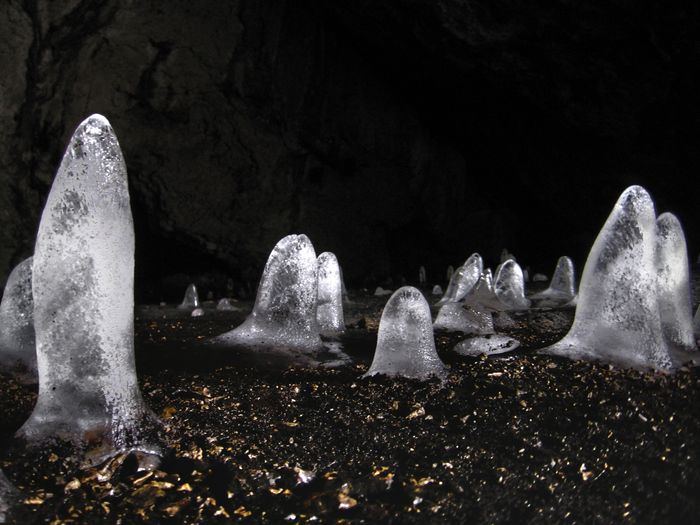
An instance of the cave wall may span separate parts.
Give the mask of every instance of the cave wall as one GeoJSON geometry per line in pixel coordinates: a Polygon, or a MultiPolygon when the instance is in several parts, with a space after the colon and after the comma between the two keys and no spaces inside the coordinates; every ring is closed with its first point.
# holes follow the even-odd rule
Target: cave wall
{"type": "Polygon", "coordinates": [[[137,233],[137,274],[149,279],[176,272],[205,272],[214,267],[244,282],[256,282],[268,252],[279,238],[293,232],[307,232],[318,250],[336,252],[350,282],[359,283],[409,272],[426,262],[432,275],[478,250],[493,258],[503,245],[537,263],[570,252],[580,262],[614,200],[627,183],[644,183],[660,201],[663,209],[678,210],[686,225],[698,219],[692,199],[700,113],[691,72],[697,65],[698,49],[691,30],[698,8],[664,11],[662,3],[613,2],[609,8],[560,2],[534,7],[525,2],[437,1],[234,1],[200,0],[157,2],[123,0],[91,1],[8,0],[0,4],[0,276],[31,253],[42,205],[72,129],[86,116],[97,111],[111,119],[128,165],[137,233]]]}

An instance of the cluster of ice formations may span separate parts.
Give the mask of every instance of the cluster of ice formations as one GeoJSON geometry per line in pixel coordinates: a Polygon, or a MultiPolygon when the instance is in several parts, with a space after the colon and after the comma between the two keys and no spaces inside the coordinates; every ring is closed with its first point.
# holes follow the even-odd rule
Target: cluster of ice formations
{"type": "Polygon", "coordinates": [[[448,303],[441,307],[433,325],[433,329],[440,329],[452,332],[461,332],[465,334],[494,334],[493,318],[491,313],[480,308],[474,305],[471,306],[460,303],[448,303]]]}
{"type": "Polygon", "coordinates": [[[477,283],[483,270],[483,261],[481,257],[478,253],[474,253],[455,271],[442,298],[438,301],[437,305],[442,305],[448,303],[462,301],[477,283]]]}
{"type": "Polygon", "coordinates": [[[685,351],[695,345],[690,336],[692,332],[687,261],[684,237],[680,225],[673,215],[664,214],[657,219],[652,199],[644,188],[633,186],[623,192],[594,243],[586,262],[580,284],[578,304],[573,324],[568,334],[559,342],[542,350],[543,353],[576,359],[599,360],[620,366],[642,369],[672,370],[694,355],[685,351]]]}
{"type": "Polygon", "coordinates": [[[321,335],[332,337],[342,334],[345,330],[343,308],[342,283],[340,269],[336,256],[330,252],[323,252],[318,257],[317,313],[316,317],[321,335]]]}
{"type": "Polygon", "coordinates": [[[22,262],[13,269],[8,278],[0,306],[0,363],[2,367],[15,371],[19,369],[26,379],[32,381],[36,379],[37,370],[32,289],[32,270],[33,258],[31,257],[22,262]]]}
{"type": "Polygon", "coordinates": [[[511,351],[517,349],[520,345],[519,341],[502,334],[494,334],[466,339],[457,344],[453,349],[456,353],[466,356],[495,355],[511,351]]]}
{"type": "Polygon", "coordinates": [[[572,260],[567,256],[563,256],[558,259],[555,271],[549,286],[546,290],[533,295],[531,299],[553,304],[563,304],[570,303],[574,298],[576,294],[574,268],[572,260]]]}
{"type": "Polygon", "coordinates": [[[313,245],[305,234],[284,236],[276,245],[269,256],[261,278],[255,303],[253,310],[244,323],[232,330],[210,340],[213,345],[255,347],[269,349],[286,349],[304,353],[319,351],[322,347],[317,320],[317,260],[313,245]]]}
{"type": "Polygon", "coordinates": [[[183,309],[192,310],[200,307],[200,302],[198,292],[195,284],[191,283],[187,288],[182,302],[177,308],[183,309]]]}
{"type": "Polygon", "coordinates": [[[447,370],[438,356],[434,342],[430,308],[422,293],[414,287],[406,286],[397,290],[388,301],[383,311],[379,326],[377,344],[372,364],[364,377],[380,374],[391,376],[398,376],[423,380],[433,377],[444,378],[447,370]]]}
{"type": "Polygon", "coordinates": [[[499,301],[504,305],[503,310],[520,310],[529,309],[531,302],[525,298],[524,292],[525,288],[523,275],[521,267],[512,259],[508,259],[499,266],[495,277],[494,292],[499,301]]]}
{"type": "Polygon", "coordinates": [[[93,115],[81,123],[73,135],[49,193],[39,226],[33,261],[33,297],[39,384],[38,400],[31,415],[18,432],[18,436],[36,444],[58,438],[82,445],[96,446],[104,455],[131,448],[148,449],[146,432],[155,425],[155,418],[143,402],[136,378],[133,334],[134,235],[125,164],[115,135],[108,121],[100,115],[93,115]]]}

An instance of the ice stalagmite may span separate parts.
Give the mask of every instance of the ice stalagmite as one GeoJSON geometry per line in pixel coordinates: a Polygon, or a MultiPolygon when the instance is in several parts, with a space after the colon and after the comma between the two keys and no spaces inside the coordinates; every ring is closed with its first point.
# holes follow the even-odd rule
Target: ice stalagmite
{"type": "Polygon", "coordinates": [[[0,363],[2,367],[20,372],[29,381],[35,381],[37,373],[32,288],[32,268],[33,260],[31,256],[15,267],[8,278],[0,306],[0,363]]]}
{"type": "Polygon", "coordinates": [[[500,265],[495,276],[494,292],[500,301],[505,305],[504,309],[513,310],[518,310],[530,308],[530,301],[524,297],[524,280],[521,268],[513,259],[509,259],[500,265]]]}
{"type": "Polygon", "coordinates": [[[286,349],[301,352],[314,352],[322,348],[317,321],[317,263],[316,256],[312,243],[306,235],[288,235],[280,240],[271,252],[262,275],[253,311],[242,325],[209,341],[214,345],[253,347],[269,349],[286,349]]]}
{"type": "Polygon", "coordinates": [[[542,350],[543,353],[568,357],[572,359],[600,360],[625,367],[650,368],[666,370],[673,366],[662,330],[657,293],[656,238],[656,217],[652,199],[644,189],[634,185],[622,193],[594,243],[585,264],[579,288],[578,304],[573,324],[567,335],[560,341],[542,350]]]}
{"type": "Polygon", "coordinates": [[[538,300],[543,300],[564,304],[570,302],[574,297],[576,293],[575,288],[575,279],[574,268],[572,260],[568,256],[563,256],[558,259],[555,271],[549,286],[546,290],[533,295],[531,299],[538,300]]]}
{"type": "Polygon", "coordinates": [[[494,311],[500,311],[506,308],[497,297],[494,291],[493,282],[493,276],[490,268],[487,268],[480,277],[478,282],[465,298],[465,303],[473,305],[479,308],[485,308],[494,311]]]}
{"type": "Polygon", "coordinates": [[[687,350],[692,350],[696,348],[694,332],[687,248],[685,238],[682,227],[676,216],[670,213],[663,213],[656,220],[657,229],[656,260],[658,276],[658,296],[661,325],[666,342],[674,349],[687,350]]]}
{"type": "Polygon", "coordinates": [[[134,235],[125,164],[115,135],[108,121],[100,115],[93,115],[81,123],[73,135],[50,190],[38,229],[33,262],[33,298],[39,382],[38,398],[32,414],[18,432],[18,436],[34,444],[57,438],[96,448],[104,455],[131,448],[152,450],[148,441],[157,421],[143,402],[137,381],[134,360],[133,318],[134,300],[134,235]]]}
{"type": "Polygon", "coordinates": [[[193,282],[187,288],[182,302],[177,308],[192,310],[198,308],[200,304],[197,288],[193,282]]]}
{"type": "Polygon", "coordinates": [[[461,303],[448,303],[441,307],[439,312],[433,325],[433,329],[440,329],[452,332],[461,332],[467,334],[494,334],[493,317],[491,313],[476,306],[465,306],[461,303]]]}
{"type": "Polygon", "coordinates": [[[317,262],[318,266],[317,321],[321,335],[332,337],[343,333],[345,329],[343,310],[342,285],[340,270],[336,256],[330,252],[324,252],[318,256],[317,262]]]}
{"type": "Polygon", "coordinates": [[[445,366],[437,355],[434,339],[429,305],[418,289],[409,286],[405,286],[396,291],[391,297],[384,308],[379,325],[377,344],[372,364],[364,377],[380,374],[425,380],[433,376],[443,378],[446,374],[445,366]]]}
{"type": "Polygon", "coordinates": [[[437,305],[442,305],[451,302],[458,302],[464,299],[467,294],[471,291],[478,281],[483,270],[483,262],[481,257],[478,253],[474,253],[454,273],[442,298],[438,301],[437,305]]]}

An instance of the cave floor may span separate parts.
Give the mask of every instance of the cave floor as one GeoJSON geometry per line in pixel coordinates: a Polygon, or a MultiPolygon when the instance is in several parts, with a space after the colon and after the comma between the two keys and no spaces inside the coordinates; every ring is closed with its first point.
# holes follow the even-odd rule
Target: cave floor
{"type": "MultiPolygon", "coordinates": [[[[502,331],[522,341],[521,350],[489,359],[461,357],[449,351],[461,337],[436,334],[437,351],[451,368],[446,383],[360,378],[371,362],[381,310],[386,299],[362,295],[346,306],[347,333],[342,346],[353,362],[340,367],[296,368],[278,359],[252,357],[201,346],[201,340],[238,326],[252,305],[240,302],[241,312],[219,312],[209,308],[203,317],[193,318],[172,308],[140,307],[136,321],[137,358],[141,388],[148,405],[163,418],[169,449],[157,471],[138,472],[133,458],[118,457],[101,467],[78,471],[54,451],[44,451],[31,462],[7,456],[1,465],[5,473],[22,490],[21,523],[212,523],[243,522],[548,523],[692,523],[700,514],[700,371],[684,369],[672,376],[613,369],[606,366],[535,355],[532,350],[558,340],[567,331],[573,312],[564,309],[516,315],[517,325],[502,331]]],[[[2,437],[9,438],[31,412],[36,389],[7,380],[1,395],[2,437]]]]}

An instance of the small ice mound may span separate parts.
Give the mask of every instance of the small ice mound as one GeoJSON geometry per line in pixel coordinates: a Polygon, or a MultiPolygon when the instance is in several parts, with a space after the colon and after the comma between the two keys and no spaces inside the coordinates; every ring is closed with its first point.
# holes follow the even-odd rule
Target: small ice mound
{"type": "Polygon", "coordinates": [[[317,259],[318,268],[317,309],[317,320],[320,332],[323,336],[332,337],[342,334],[345,330],[342,294],[342,284],[339,266],[336,256],[330,252],[323,252],[317,259]]]}
{"type": "Polygon", "coordinates": [[[3,368],[13,371],[19,370],[30,381],[36,381],[37,369],[32,290],[32,270],[33,258],[29,257],[14,268],[8,278],[0,305],[0,364],[3,368]]]}
{"type": "Polygon", "coordinates": [[[243,323],[235,329],[211,339],[209,343],[222,346],[250,347],[273,350],[291,350],[304,353],[314,352],[322,348],[316,316],[317,306],[317,266],[316,255],[312,244],[306,235],[288,235],[280,240],[272,251],[268,259],[261,278],[253,311],[243,323]]]}
{"type": "Polygon", "coordinates": [[[396,291],[388,301],[383,311],[379,326],[377,344],[372,364],[363,378],[379,374],[426,380],[433,376],[443,379],[446,375],[446,368],[438,356],[435,346],[429,305],[418,289],[409,286],[405,286],[396,291]]]}
{"type": "Polygon", "coordinates": [[[540,273],[535,273],[532,278],[532,282],[546,282],[548,281],[548,277],[544,274],[540,273]]]}
{"type": "Polygon", "coordinates": [[[572,260],[568,256],[563,256],[558,259],[555,271],[549,286],[546,290],[533,295],[531,299],[539,301],[546,301],[554,306],[570,302],[574,297],[576,293],[575,288],[575,279],[574,268],[572,260]]]}
{"type": "Polygon", "coordinates": [[[585,264],[579,288],[579,299],[573,323],[567,335],[560,341],[539,351],[545,354],[567,357],[572,359],[597,360],[623,367],[645,369],[670,370],[673,365],[663,334],[658,303],[656,254],[656,219],[654,205],[648,193],[641,186],[632,186],[623,192],[594,242],[585,264]]]}
{"type": "Polygon", "coordinates": [[[485,308],[492,311],[499,311],[506,308],[497,297],[494,290],[492,273],[490,268],[487,268],[480,277],[478,282],[465,298],[464,303],[473,305],[479,308],[485,308]]]}
{"type": "Polygon", "coordinates": [[[93,115],[81,123],[72,136],[48,195],[38,229],[32,267],[32,285],[39,385],[38,399],[30,417],[18,431],[16,436],[34,447],[58,439],[70,442],[79,449],[90,448],[86,453],[97,460],[116,453],[134,449],[153,452],[158,450],[160,423],[143,402],[136,375],[134,352],[134,233],[125,163],[116,137],[108,121],[103,116],[93,115]]]}
{"type": "Polygon", "coordinates": [[[191,283],[187,288],[182,303],[177,307],[180,309],[186,309],[191,310],[199,307],[200,303],[197,289],[195,284],[191,283]]]}
{"type": "Polygon", "coordinates": [[[691,293],[687,247],[684,233],[679,220],[671,213],[663,213],[657,218],[656,257],[658,289],[658,301],[661,320],[661,325],[665,339],[673,348],[689,351],[696,349],[696,345],[693,326],[693,319],[691,293]]]}
{"type": "Polygon", "coordinates": [[[205,312],[203,308],[199,307],[193,309],[190,315],[192,316],[190,317],[200,317],[205,315],[205,312]]]}
{"type": "Polygon", "coordinates": [[[437,305],[442,305],[451,302],[458,302],[464,299],[477,283],[483,271],[483,261],[481,257],[478,253],[474,253],[454,273],[442,298],[438,301],[437,305]]]}
{"type": "Polygon", "coordinates": [[[432,328],[443,330],[450,332],[461,332],[467,334],[489,334],[494,333],[493,318],[491,313],[473,306],[463,306],[462,303],[448,303],[441,307],[432,328]]]}
{"type": "Polygon", "coordinates": [[[241,309],[233,305],[230,298],[222,298],[217,302],[216,309],[220,311],[238,311],[241,309]]]}
{"type": "Polygon", "coordinates": [[[385,289],[380,286],[379,286],[375,289],[374,296],[384,296],[393,294],[392,290],[385,289]]]}
{"type": "Polygon", "coordinates": [[[500,265],[495,278],[494,291],[499,300],[505,305],[504,309],[511,310],[520,310],[529,309],[531,302],[524,296],[524,283],[523,274],[520,266],[514,260],[510,259],[500,265]]]}
{"type": "Polygon", "coordinates": [[[421,287],[425,287],[427,283],[427,277],[426,270],[424,266],[420,266],[419,271],[419,283],[421,287]]]}
{"type": "Polygon", "coordinates": [[[443,290],[441,286],[439,285],[435,285],[432,290],[432,295],[443,295],[443,290]]]}
{"type": "Polygon", "coordinates": [[[461,355],[468,356],[495,355],[509,352],[516,349],[520,346],[520,342],[507,336],[499,334],[479,336],[466,339],[457,344],[452,350],[461,355]]]}

